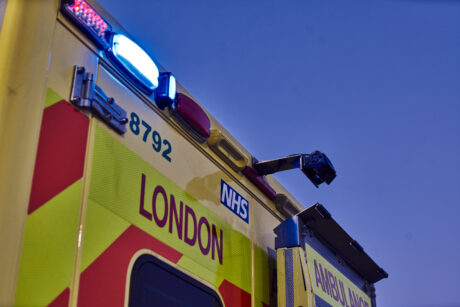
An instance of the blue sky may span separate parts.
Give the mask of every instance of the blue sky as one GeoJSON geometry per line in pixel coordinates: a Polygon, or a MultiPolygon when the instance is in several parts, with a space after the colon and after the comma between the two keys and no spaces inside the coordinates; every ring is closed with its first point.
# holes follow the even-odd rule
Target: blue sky
{"type": "Polygon", "coordinates": [[[460,305],[460,104],[460,1],[450,0],[327,0],[254,0],[250,1],[196,0],[171,0],[137,1],[135,5],[119,0],[101,0],[101,4],[165,67],[247,148],[259,159],[269,159],[300,152],[308,153],[316,149],[326,152],[337,169],[338,176],[332,184],[315,189],[299,172],[280,173],[277,177],[305,207],[318,202],[326,206],[335,218],[391,276],[376,284],[378,306],[451,307],[460,305]]]}

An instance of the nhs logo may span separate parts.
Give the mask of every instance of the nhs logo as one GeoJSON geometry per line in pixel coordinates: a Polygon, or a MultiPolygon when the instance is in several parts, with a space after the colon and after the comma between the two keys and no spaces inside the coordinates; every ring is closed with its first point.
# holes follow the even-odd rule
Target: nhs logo
{"type": "Polygon", "coordinates": [[[220,202],[224,205],[240,218],[248,224],[249,218],[249,205],[248,201],[244,198],[226,183],[221,179],[221,193],[220,202]]]}

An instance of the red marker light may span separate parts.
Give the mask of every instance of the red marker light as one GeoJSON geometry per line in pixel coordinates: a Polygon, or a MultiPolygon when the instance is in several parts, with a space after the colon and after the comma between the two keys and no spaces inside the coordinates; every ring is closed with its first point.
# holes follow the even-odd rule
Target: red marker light
{"type": "Polygon", "coordinates": [[[261,176],[258,175],[256,171],[252,168],[248,166],[247,166],[243,169],[242,173],[254,184],[270,199],[273,200],[276,198],[276,191],[266,182],[264,180],[261,176]]]}
{"type": "Polygon", "coordinates": [[[187,96],[181,93],[177,93],[176,98],[174,105],[174,109],[178,116],[196,132],[203,140],[207,139],[210,135],[210,121],[207,115],[199,105],[193,100],[187,96]]]}
{"type": "Polygon", "coordinates": [[[107,46],[107,40],[106,42],[105,32],[111,29],[110,27],[92,7],[84,0],[73,0],[75,1],[63,0],[62,11],[74,21],[79,26],[97,42],[99,46],[103,48],[107,46]]]}

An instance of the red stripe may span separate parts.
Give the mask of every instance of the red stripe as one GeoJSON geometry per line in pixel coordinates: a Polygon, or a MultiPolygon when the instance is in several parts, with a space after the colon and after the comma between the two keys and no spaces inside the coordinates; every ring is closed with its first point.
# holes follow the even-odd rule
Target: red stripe
{"type": "Polygon", "coordinates": [[[241,289],[235,285],[226,280],[224,280],[219,288],[219,292],[221,293],[224,303],[226,307],[251,307],[251,295],[247,292],[241,289]]]}
{"type": "Polygon", "coordinates": [[[54,299],[48,306],[49,307],[67,307],[69,303],[70,291],[69,287],[68,289],[67,287],[63,292],[54,299]]]}
{"type": "Polygon", "coordinates": [[[131,259],[135,253],[141,249],[149,249],[164,257],[174,263],[177,263],[182,256],[182,254],[143,231],[132,225],[104,251],[81,275],[80,282],[78,304],[80,306],[109,306],[113,307],[117,306],[124,307],[125,289],[128,267],[131,259]]]}
{"type": "Polygon", "coordinates": [[[63,100],[44,109],[41,127],[32,186],[28,210],[29,215],[45,203],[83,176],[84,164],[89,123],[88,117],[72,107],[69,103],[63,100]]]}

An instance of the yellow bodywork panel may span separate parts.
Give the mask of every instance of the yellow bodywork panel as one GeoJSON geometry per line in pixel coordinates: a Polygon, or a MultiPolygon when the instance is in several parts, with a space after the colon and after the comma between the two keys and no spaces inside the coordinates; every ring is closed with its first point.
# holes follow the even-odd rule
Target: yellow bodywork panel
{"type": "MultiPolygon", "coordinates": [[[[134,225],[183,254],[185,259],[181,259],[178,264],[217,287],[225,278],[247,292],[251,293],[250,262],[251,256],[250,239],[235,230],[218,216],[209,210],[190,195],[106,132],[98,126],[96,130],[91,181],[89,195],[89,201],[100,205],[128,223],[134,225]],[[179,233],[169,214],[165,216],[165,202],[170,210],[173,197],[177,208],[182,203],[192,209],[198,222],[201,217],[206,218],[211,228],[216,226],[217,234],[223,233],[223,252],[222,261],[220,260],[214,244],[208,243],[206,237],[202,242],[202,246],[210,245],[210,249],[206,255],[200,249],[198,239],[196,243],[192,245],[184,241],[186,229],[179,233]],[[152,211],[152,196],[159,185],[167,197],[166,203],[163,194],[159,196],[155,212],[152,211]],[[141,206],[147,215],[156,215],[159,220],[165,220],[165,224],[161,228],[152,217],[151,221],[140,213],[141,206]],[[144,198],[141,198],[142,179],[144,175],[145,181],[144,198]],[[170,230],[170,223],[173,223],[170,230]]],[[[100,226],[85,230],[85,237],[95,235],[91,233],[104,230],[100,226]]],[[[188,234],[192,233],[192,223],[189,223],[188,234]]],[[[89,210],[86,219],[91,219],[89,210]]]]}
{"type": "Polygon", "coordinates": [[[0,255],[0,306],[9,306],[13,305],[24,227],[34,165],[39,133],[47,73],[51,46],[56,21],[56,17],[59,1],[55,0],[32,1],[24,0],[7,0],[6,7],[0,31],[0,152],[0,240],[2,248],[0,255]]]}
{"type": "Polygon", "coordinates": [[[91,200],[88,200],[85,224],[85,234],[83,238],[83,245],[84,253],[82,253],[81,267],[80,270],[83,271],[114,241],[131,225],[126,221],[106,208],[91,200]]]}
{"type": "Polygon", "coordinates": [[[315,298],[312,286],[310,273],[307,266],[304,250],[300,247],[295,247],[291,248],[282,248],[277,250],[277,265],[278,287],[278,307],[315,307],[315,298]]]}
{"type": "Polygon", "coordinates": [[[78,180],[47,203],[28,216],[24,237],[22,256],[18,280],[15,305],[20,306],[44,306],[48,304],[70,285],[73,267],[77,225],[79,212],[82,181],[78,180]]]}
{"type": "Polygon", "coordinates": [[[316,251],[306,243],[305,248],[308,262],[308,266],[312,274],[314,292],[322,299],[332,306],[340,307],[341,306],[358,306],[367,307],[372,306],[370,297],[362,290],[316,251]]]}
{"type": "Polygon", "coordinates": [[[267,306],[271,305],[272,294],[276,291],[276,286],[274,283],[276,279],[276,261],[273,256],[274,255],[269,255],[267,251],[256,245],[254,245],[254,252],[255,256],[254,267],[254,281],[255,285],[254,290],[254,295],[256,300],[256,306],[260,306],[258,302],[263,302],[267,306]]]}
{"type": "MultiPolygon", "coordinates": [[[[272,230],[279,218],[259,199],[265,199],[239,172],[249,161],[249,154],[231,138],[222,133],[214,134],[208,143],[199,144],[191,140],[186,129],[173,120],[167,111],[162,112],[151,105],[133,89],[121,80],[120,75],[91,44],[78,29],[59,13],[60,0],[8,0],[0,35],[0,149],[0,241],[2,248],[0,258],[0,306],[45,306],[64,293],[63,304],[76,305],[79,293],[80,275],[91,270],[91,266],[128,230],[135,227],[181,254],[175,266],[211,286],[218,292],[223,284],[243,295],[245,303],[249,295],[256,306],[269,306],[275,287],[272,283],[276,274],[272,230]],[[28,213],[28,206],[43,109],[53,109],[58,102],[90,120],[83,176],[43,203],[41,207],[28,213]],[[98,119],[62,100],[68,100],[74,65],[83,66],[97,77],[97,84],[126,111],[129,121],[126,134],[118,135],[98,119]],[[257,197],[260,209],[266,215],[259,215],[253,210],[248,222],[233,214],[220,200],[221,181],[224,181],[254,206],[257,197]],[[166,201],[171,205],[173,197],[177,209],[181,204],[193,211],[198,223],[205,220],[209,223],[209,228],[198,226],[197,241],[192,244],[184,239],[186,234],[195,232],[191,223],[180,230],[165,211],[166,201]],[[165,198],[159,198],[154,208],[152,200],[159,186],[163,189],[165,198]],[[161,134],[163,150],[155,150],[157,134],[161,134]],[[131,133],[137,116],[140,133],[131,133]],[[145,129],[149,124],[152,131],[149,137],[145,129]],[[165,152],[166,140],[171,147],[165,152]]],[[[296,299],[303,302],[311,297],[307,294],[298,292],[296,299]]]]}

